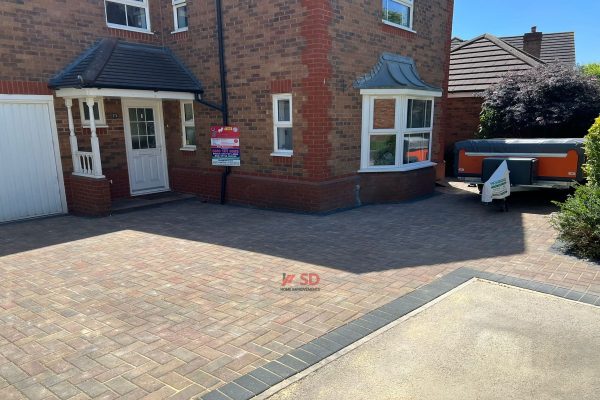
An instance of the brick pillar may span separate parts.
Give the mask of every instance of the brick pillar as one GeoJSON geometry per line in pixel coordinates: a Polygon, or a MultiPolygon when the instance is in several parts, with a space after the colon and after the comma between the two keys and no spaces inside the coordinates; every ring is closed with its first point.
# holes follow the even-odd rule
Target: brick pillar
{"type": "Polygon", "coordinates": [[[70,210],[73,214],[88,216],[105,216],[109,214],[111,209],[111,205],[110,182],[105,178],[100,179],[73,175],[70,178],[71,199],[70,210]]]}

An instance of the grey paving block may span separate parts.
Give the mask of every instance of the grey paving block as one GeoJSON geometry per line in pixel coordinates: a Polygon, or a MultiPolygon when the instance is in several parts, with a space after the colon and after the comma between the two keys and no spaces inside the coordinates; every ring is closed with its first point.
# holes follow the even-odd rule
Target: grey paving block
{"type": "Polygon", "coordinates": [[[358,319],[358,321],[363,320],[365,320],[370,322],[381,327],[386,325],[390,322],[370,312],[365,314],[358,319]]]}
{"type": "Polygon", "coordinates": [[[297,371],[294,370],[285,365],[282,364],[276,361],[271,361],[263,366],[263,368],[283,378],[287,378],[295,374],[297,371]]]}
{"type": "Polygon", "coordinates": [[[259,380],[248,374],[234,380],[233,382],[256,395],[261,393],[268,389],[271,386],[259,380]]]}
{"type": "Polygon", "coordinates": [[[591,304],[592,305],[596,304],[596,302],[600,300],[600,296],[589,294],[585,294],[579,301],[583,303],[591,304]]]}
{"type": "Polygon", "coordinates": [[[453,275],[447,274],[449,275],[445,275],[442,279],[449,284],[451,284],[457,286],[466,282],[473,278],[472,277],[461,275],[453,275]]]}
{"type": "Polygon", "coordinates": [[[425,300],[411,296],[403,296],[381,307],[381,308],[390,312],[391,313],[395,313],[397,317],[400,317],[415,310],[416,309],[426,304],[425,300]]]}
{"type": "Polygon", "coordinates": [[[322,336],[310,342],[318,346],[322,347],[328,350],[331,350],[333,354],[334,353],[340,350],[345,346],[339,343],[330,340],[323,336],[322,336]]]}
{"type": "Polygon", "coordinates": [[[353,321],[348,324],[349,326],[356,325],[360,326],[361,327],[370,331],[371,333],[379,329],[383,326],[385,325],[385,323],[383,324],[375,323],[361,317],[353,321]]]}
{"type": "Polygon", "coordinates": [[[255,396],[252,392],[232,382],[225,385],[219,388],[218,391],[228,396],[233,400],[248,400],[255,396]]]}
{"type": "Polygon", "coordinates": [[[551,294],[556,288],[556,285],[546,284],[543,283],[539,285],[536,290],[539,292],[547,294],[551,294]]]}
{"type": "Polygon", "coordinates": [[[569,291],[564,297],[571,300],[578,301],[584,296],[584,293],[576,291],[569,291]]]}
{"type": "Polygon", "coordinates": [[[398,318],[394,315],[378,309],[373,310],[368,313],[371,314],[384,320],[388,322],[388,323],[396,320],[398,318]]]}
{"type": "Polygon", "coordinates": [[[357,325],[350,327],[345,325],[335,329],[333,332],[339,334],[348,338],[354,342],[368,335],[369,331],[357,325]]]}
{"type": "Polygon", "coordinates": [[[320,358],[325,358],[334,353],[334,351],[317,345],[311,342],[301,346],[299,349],[309,352],[320,358]]]}
{"type": "Polygon", "coordinates": [[[324,335],[324,338],[331,341],[335,342],[345,347],[354,342],[355,340],[352,339],[346,336],[340,334],[335,331],[330,331],[324,335]]]}
{"type": "Polygon", "coordinates": [[[568,294],[569,290],[561,287],[556,287],[552,293],[552,295],[558,296],[563,298],[568,294]]]}
{"type": "Polygon", "coordinates": [[[299,359],[312,366],[320,361],[326,357],[320,357],[302,349],[298,348],[290,352],[289,354],[294,357],[299,359]]]}
{"type": "Polygon", "coordinates": [[[282,377],[270,371],[261,367],[251,372],[248,375],[259,380],[264,383],[271,386],[275,385],[283,380],[282,377]]]}
{"type": "Polygon", "coordinates": [[[309,364],[288,354],[286,354],[276,360],[278,362],[284,365],[297,372],[301,371],[305,369],[309,366],[309,364]]]}
{"type": "Polygon", "coordinates": [[[202,400],[232,400],[231,398],[216,390],[206,394],[201,397],[202,400]]]}

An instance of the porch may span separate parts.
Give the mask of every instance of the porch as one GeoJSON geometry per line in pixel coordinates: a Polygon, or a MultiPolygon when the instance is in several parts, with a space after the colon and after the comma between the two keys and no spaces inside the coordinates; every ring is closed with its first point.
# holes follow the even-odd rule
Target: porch
{"type": "Polygon", "coordinates": [[[167,150],[167,136],[173,136],[173,140],[183,141],[183,145],[195,143],[193,102],[201,97],[202,88],[199,82],[168,50],[152,46],[129,43],[112,39],[103,39],[51,81],[49,86],[56,89],[56,97],[63,99],[69,136],[69,146],[72,169],[70,176],[65,176],[70,211],[78,214],[93,215],[106,215],[112,211],[114,202],[126,198],[170,191],[169,172],[167,150]],[[181,121],[172,123],[168,134],[166,120],[181,121]]]}

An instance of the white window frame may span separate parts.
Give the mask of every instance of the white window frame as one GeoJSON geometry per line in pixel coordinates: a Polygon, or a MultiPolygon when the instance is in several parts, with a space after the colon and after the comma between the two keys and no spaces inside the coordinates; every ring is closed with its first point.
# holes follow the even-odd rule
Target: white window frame
{"type": "Polygon", "coordinates": [[[361,158],[360,173],[383,172],[398,172],[430,167],[436,165],[431,159],[432,153],[435,106],[435,97],[442,96],[439,92],[425,93],[419,91],[384,89],[374,89],[372,90],[361,90],[363,98],[361,145],[361,158]],[[377,135],[396,135],[395,165],[370,166],[370,138],[377,135]],[[429,139],[428,160],[409,164],[401,164],[404,152],[404,135],[411,133],[429,133],[429,139]],[[419,100],[432,100],[432,105],[430,126],[425,128],[407,128],[408,114],[408,99],[419,100]],[[374,104],[376,99],[395,99],[395,115],[394,128],[384,129],[373,129],[374,113],[374,104]]]}
{"type": "Polygon", "coordinates": [[[105,20],[108,27],[116,29],[152,34],[150,20],[149,0],[135,1],[137,0],[104,0],[104,8],[105,20]],[[127,5],[139,8],[145,8],[146,22],[147,29],[132,27],[126,25],[122,25],[108,22],[108,16],[106,10],[106,3],[107,1],[120,4],[127,5]]]}
{"type": "Polygon", "coordinates": [[[274,143],[274,150],[271,156],[291,157],[293,154],[293,150],[284,150],[278,149],[278,128],[292,128],[292,139],[293,137],[293,102],[291,93],[286,93],[282,94],[276,94],[272,95],[273,117],[274,143]],[[289,100],[290,106],[290,121],[279,121],[278,100],[289,100]]]}
{"type": "Polygon", "coordinates": [[[173,12],[174,26],[174,30],[172,33],[184,32],[188,30],[189,22],[189,17],[188,20],[188,26],[182,28],[178,26],[177,11],[178,8],[185,6],[187,7],[187,0],[172,0],[173,12]]]}
{"type": "Polygon", "coordinates": [[[193,127],[196,134],[195,127],[195,118],[194,101],[185,101],[181,100],[180,103],[181,122],[182,136],[182,146],[180,150],[187,151],[192,151],[196,150],[196,145],[187,145],[186,142],[187,138],[186,131],[185,127],[193,127]],[[185,118],[185,104],[192,104],[192,109],[193,117],[191,122],[187,122],[185,118]]]}
{"type": "Polygon", "coordinates": [[[392,22],[386,19],[387,18],[382,18],[382,22],[387,25],[388,25],[405,30],[416,33],[413,29],[414,23],[414,18],[413,20],[414,12],[414,2],[417,0],[382,0],[382,12],[383,10],[383,1],[397,3],[405,6],[409,8],[410,17],[410,21],[409,26],[406,26],[392,22]]]}
{"type": "MultiPolygon", "coordinates": [[[[104,103],[103,98],[97,98],[96,102],[98,105],[99,115],[99,119],[95,120],[95,127],[105,128],[107,127],[106,118],[104,107],[104,103]]],[[[80,115],[80,119],[83,127],[90,127],[90,120],[85,118],[84,110],[88,107],[84,99],[80,98],[78,99],[79,105],[80,115]]]]}

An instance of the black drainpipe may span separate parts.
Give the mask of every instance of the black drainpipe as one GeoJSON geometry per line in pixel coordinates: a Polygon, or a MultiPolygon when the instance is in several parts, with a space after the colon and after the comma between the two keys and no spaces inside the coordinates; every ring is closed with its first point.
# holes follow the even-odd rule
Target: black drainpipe
{"type": "MultiPolygon", "coordinates": [[[[229,122],[228,113],[228,101],[227,90],[226,71],[224,49],[223,27],[222,16],[222,5],[221,0],[215,0],[216,6],[217,27],[219,56],[220,78],[221,89],[222,111],[222,118],[223,126],[228,126],[229,122]]],[[[226,199],[227,178],[231,171],[231,167],[227,166],[221,176],[221,184],[220,203],[225,205],[226,199]]]]}
{"type": "MultiPolygon", "coordinates": [[[[224,51],[223,25],[222,20],[222,5],[221,0],[215,0],[217,24],[218,45],[219,59],[220,74],[221,96],[222,104],[218,105],[208,101],[203,100],[198,94],[196,97],[196,101],[210,108],[220,111],[222,114],[222,125],[226,127],[229,123],[228,112],[228,102],[226,76],[226,71],[224,51]]],[[[231,167],[226,166],[221,176],[221,184],[220,203],[225,205],[226,199],[227,176],[231,173],[231,167]]]]}

